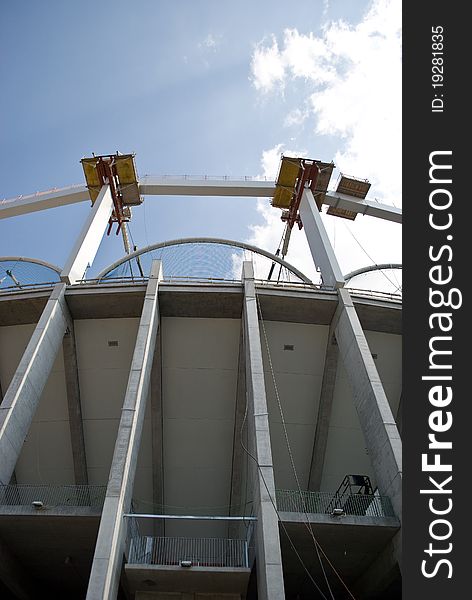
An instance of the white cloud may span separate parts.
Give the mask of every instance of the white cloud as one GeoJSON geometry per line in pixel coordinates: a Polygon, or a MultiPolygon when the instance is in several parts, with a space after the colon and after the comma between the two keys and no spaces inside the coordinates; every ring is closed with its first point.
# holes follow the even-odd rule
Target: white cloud
{"type": "Polygon", "coordinates": [[[256,89],[266,92],[272,91],[275,86],[280,85],[282,89],[288,77],[301,77],[323,83],[330,81],[334,78],[335,73],[330,63],[331,51],[322,38],[316,38],[311,33],[307,35],[299,34],[296,29],[286,29],[284,33],[284,48],[280,50],[275,36],[271,37],[272,44],[267,47],[264,41],[257,45],[254,52],[251,65],[253,80],[256,89]]]}
{"type": "MultiPolygon", "coordinates": [[[[255,88],[266,95],[283,88],[295,80],[304,83],[305,94],[301,96],[299,105],[290,111],[285,124],[310,123],[316,134],[329,135],[338,141],[338,150],[333,158],[338,168],[348,174],[370,179],[372,186],[368,198],[401,206],[401,4],[399,0],[375,0],[359,24],[349,24],[343,21],[331,22],[324,27],[321,35],[303,34],[293,29],[286,29],[280,47],[274,35],[269,45],[263,42],[255,48],[252,61],[252,77],[255,88]]],[[[323,216],[329,234],[335,246],[343,272],[371,263],[368,253],[375,262],[401,262],[401,226],[359,216],[355,223],[323,216]],[[352,236],[348,230],[353,232],[358,242],[352,236]]],[[[253,228],[252,243],[275,250],[282,229],[277,212],[261,202],[260,209],[265,221],[264,225],[253,228]],[[268,231],[274,227],[277,233],[268,231]]],[[[294,230],[288,257],[301,269],[310,263],[296,240],[305,237],[294,230]]],[[[270,162],[272,176],[276,175],[278,167],[274,167],[274,157],[282,151],[284,145],[280,144],[262,154],[263,173],[269,170],[270,162]]]]}
{"type": "Polygon", "coordinates": [[[266,92],[271,90],[276,83],[283,83],[285,76],[285,67],[281,59],[276,39],[272,36],[272,45],[269,47],[265,47],[263,42],[256,47],[252,60],[251,67],[253,78],[253,83],[257,89],[266,92]]]}

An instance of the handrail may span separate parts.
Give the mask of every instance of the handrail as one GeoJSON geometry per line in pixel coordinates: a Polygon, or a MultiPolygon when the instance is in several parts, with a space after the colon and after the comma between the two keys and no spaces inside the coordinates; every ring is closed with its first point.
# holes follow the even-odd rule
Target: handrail
{"type": "Polygon", "coordinates": [[[153,537],[149,536],[135,536],[130,539],[128,564],[140,564],[170,566],[181,566],[183,561],[189,562],[192,567],[248,568],[248,544],[246,540],[238,539],[208,538],[153,537]]]}
{"type": "Polygon", "coordinates": [[[104,502],[106,491],[106,486],[92,485],[56,485],[36,484],[32,485],[28,484],[0,485],[0,506],[19,507],[32,507],[35,502],[40,508],[73,507],[85,507],[102,508],[104,502]]]}
{"type": "Polygon", "coordinates": [[[379,517],[395,517],[389,497],[369,494],[354,494],[342,500],[335,497],[334,493],[304,491],[300,492],[296,490],[276,490],[276,498],[278,510],[280,511],[315,514],[332,514],[334,509],[341,509],[345,515],[379,517]]]}

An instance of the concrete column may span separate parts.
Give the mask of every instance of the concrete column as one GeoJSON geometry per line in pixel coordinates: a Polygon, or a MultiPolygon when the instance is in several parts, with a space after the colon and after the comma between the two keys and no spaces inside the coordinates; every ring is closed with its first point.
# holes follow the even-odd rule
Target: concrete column
{"type": "Polygon", "coordinates": [[[147,399],[150,391],[151,372],[159,322],[158,303],[158,284],[162,274],[160,261],[153,261],[148,283],[125,396],[119,426],[105,499],[86,597],[87,600],[112,600],[117,597],[127,532],[127,524],[123,516],[130,508],[147,399]]]}
{"type": "Polygon", "coordinates": [[[351,385],[354,401],[380,493],[390,497],[395,512],[400,521],[402,512],[401,493],[402,488],[401,441],[398,430],[373,359],[351,298],[349,290],[338,290],[339,303],[334,319],[335,332],[340,354],[351,385]]]}
{"type": "MultiPolygon", "coordinates": [[[[34,587],[28,579],[25,582],[25,577],[24,570],[14,557],[10,553],[4,542],[0,539],[0,581],[14,596],[20,600],[32,600],[34,587]]],[[[11,477],[10,484],[16,484],[16,477],[14,471],[11,477]]],[[[3,400],[2,388],[0,383],[0,406],[3,400]]]]}
{"type": "MultiPolygon", "coordinates": [[[[246,459],[246,455],[241,444],[241,431],[245,414],[246,400],[246,351],[242,332],[239,346],[238,375],[236,396],[235,403],[235,419],[233,439],[233,449],[229,516],[241,515],[246,508],[242,506],[243,498],[243,490],[244,476],[248,476],[244,472],[244,464],[246,459]]],[[[241,530],[241,522],[235,521],[230,521],[228,525],[228,534],[230,538],[237,538],[241,530]]]]}
{"type": "Polygon", "coordinates": [[[401,394],[398,408],[397,410],[396,421],[400,436],[402,436],[402,426],[403,422],[402,413],[402,403],[403,405],[402,398],[403,394],[401,394]]]}
{"type": "Polygon", "coordinates": [[[275,502],[275,487],[264,376],[254,275],[252,263],[243,262],[244,297],[244,305],[243,312],[246,355],[246,390],[248,406],[247,414],[251,453],[257,461],[254,494],[255,512],[257,519],[256,538],[257,582],[259,600],[281,600],[285,599],[278,521],[277,514],[272,503],[275,502]]]}
{"type": "MultiPolygon", "coordinates": [[[[12,485],[17,485],[16,474],[14,470],[11,476],[9,484],[12,485]]],[[[0,405],[2,404],[3,398],[3,393],[1,384],[1,380],[0,383],[0,405]]]]}
{"type": "Polygon", "coordinates": [[[35,581],[31,579],[30,575],[21,563],[12,555],[4,542],[0,539],[0,580],[3,584],[12,594],[15,599],[20,600],[33,600],[36,596],[35,587],[35,581]]]}
{"type": "Polygon", "coordinates": [[[299,211],[307,239],[314,262],[316,266],[321,272],[322,281],[324,285],[339,288],[345,286],[345,281],[319,212],[312,192],[308,189],[304,189],[299,211]]]}
{"type": "Polygon", "coordinates": [[[319,491],[321,483],[328,436],[335,386],[339,351],[333,329],[334,328],[330,327],[327,344],[324,369],[322,382],[313,449],[308,486],[308,490],[315,491],[319,491]]]}
{"type": "Polygon", "coordinates": [[[0,484],[8,484],[10,480],[44,388],[55,360],[58,351],[67,328],[70,317],[64,296],[66,284],[58,283],[53,289],[51,294],[9,386],[0,407],[0,484]]]}
{"type": "Polygon", "coordinates": [[[80,393],[74,327],[71,319],[68,331],[63,339],[63,353],[68,410],[75,482],[78,485],[88,485],[88,478],[85,446],[83,426],[80,393]]]}
{"type": "MultiPolygon", "coordinates": [[[[161,346],[162,342],[161,329],[159,328],[157,333],[157,337],[151,374],[151,394],[150,398],[151,406],[152,452],[153,501],[155,505],[159,505],[159,508],[155,507],[154,512],[161,513],[165,512],[163,507],[164,501],[164,481],[163,458],[163,416],[162,393],[162,350],[161,346]]],[[[164,536],[165,532],[165,519],[154,520],[154,535],[159,536],[164,536]]]]}
{"type": "Polygon", "coordinates": [[[73,284],[82,279],[88,264],[92,264],[98,249],[113,208],[113,202],[109,185],[103,185],[101,190],[87,218],[83,228],[60,275],[61,280],[69,284],[73,284]]]}
{"type": "MultiPolygon", "coordinates": [[[[314,262],[320,268],[324,285],[332,285],[338,288],[338,307],[331,326],[335,332],[340,354],[351,384],[354,401],[370,456],[380,494],[390,497],[395,512],[401,523],[402,507],[401,491],[402,487],[401,439],[357,314],[348,290],[342,289],[345,282],[310,190],[305,189],[300,206],[300,213],[314,262]]],[[[396,559],[401,567],[401,533],[396,536],[392,547],[396,559]]]]}
{"type": "Polygon", "coordinates": [[[351,588],[356,598],[381,598],[383,593],[394,580],[398,579],[399,569],[398,556],[401,555],[402,533],[400,529],[392,539],[383,549],[358,580],[356,580],[351,588]]]}

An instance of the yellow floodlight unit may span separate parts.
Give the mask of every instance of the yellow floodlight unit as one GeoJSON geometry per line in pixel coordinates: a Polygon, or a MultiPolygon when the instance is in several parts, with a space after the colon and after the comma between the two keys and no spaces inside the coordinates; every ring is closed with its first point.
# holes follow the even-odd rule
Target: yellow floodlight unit
{"type": "Polygon", "coordinates": [[[109,165],[113,177],[117,193],[121,196],[121,201],[124,206],[130,206],[142,204],[143,199],[140,195],[139,190],[137,174],[134,162],[134,154],[116,154],[114,155],[94,156],[87,158],[83,158],[81,162],[83,169],[92,204],[96,201],[104,180],[104,171],[102,168],[103,163],[109,165]]]}
{"type": "Polygon", "coordinates": [[[337,192],[348,195],[353,196],[360,199],[365,199],[366,196],[371,186],[370,182],[367,179],[363,180],[341,174],[338,183],[336,190],[337,192]]]}
{"type": "Polygon", "coordinates": [[[85,158],[81,160],[81,162],[84,172],[86,182],[92,204],[93,205],[97,198],[99,193],[102,186],[101,180],[98,173],[96,168],[97,160],[94,156],[93,158],[85,158]]]}
{"type": "Polygon", "coordinates": [[[330,206],[327,211],[327,215],[335,216],[353,221],[356,219],[357,214],[356,212],[341,208],[337,207],[334,207],[330,206]]]}
{"type": "Polygon", "coordinates": [[[333,162],[328,163],[316,160],[313,162],[315,162],[318,167],[318,175],[316,181],[315,189],[311,191],[313,191],[316,203],[320,212],[324,201],[325,197],[332,174],[333,170],[335,166],[333,162]]]}
{"type": "MultiPolygon", "coordinates": [[[[371,185],[369,181],[347,176],[341,173],[337,185],[336,192],[356,198],[361,199],[365,198],[369,190],[371,185]]],[[[346,209],[330,206],[327,212],[328,215],[336,216],[339,217],[354,221],[356,219],[357,213],[346,209]]]]}
{"type": "Polygon", "coordinates": [[[283,209],[288,209],[291,203],[300,169],[300,159],[291,157],[282,157],[279,173],[276,182],[276,187],[272,202],[272,206],[283,209]]]}
{"type": "Polygon", "coordinates": [[[114,157],[116,172],[118,176],[120,190],[122,195],[123,205],[128,206],[137,205],[142,204],[143,200],[139,193],[139,190],[136,170],[134,162],[134,155],[130,154],[128,155],[122,155],[114,157]]]}

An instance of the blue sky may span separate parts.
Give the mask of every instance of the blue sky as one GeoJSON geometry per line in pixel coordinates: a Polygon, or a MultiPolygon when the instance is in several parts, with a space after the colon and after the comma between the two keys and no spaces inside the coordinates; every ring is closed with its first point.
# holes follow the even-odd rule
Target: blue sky
{"type": "MultiPolygon", "coordinates": [[[[392,140],[400,122],[400,73],[387,67],[389,61],[398,66],[400,3],[396,0],[355,1],[300,0],[294,8],[280,1],[121,1],[41,2],[21,1],[1,5],[0,14],[0,150],[1,182],[0,199],[84,181],[80,161],[84,155],[134,151],[139,174],[240,175],[273,175],[281,151],[304,152],[307,157],[339,162],[345,172],[373,180],[372,196],[401,205],[400,186],[378,160],[379,153],[401,162],[398,141],[392,140]],[[383,66],[390,71],[388,96],[382,84],[383,66]],[[390,141],[378,133],[384,126],[390,141]]],[[[278,211],[255,199],[166,198],[150,197],[135,211],[130,227],[136,245],[189,236],[213,236],[252,241],[274,252],[283,230],[278,211]]],[[[0,255],[19,255],[37,257],[62,266],[90,206],[82,204],[0,221],[0,255]]],[[[346,225],[326,220],[326,227],[345,259],[344,271],[370,263],[366,253],[376,262],[400,261],[399,236],[394,231],[390,248],[378,249],[370,222],[353,230],[360,243],[355,242],[346,225]]],[[[120,238],[112,236],[103,240],[90,275],[123,254],[120,238]]],[[[309,269],[302,233],[297,236],[289,261],[309,269]]]]}

